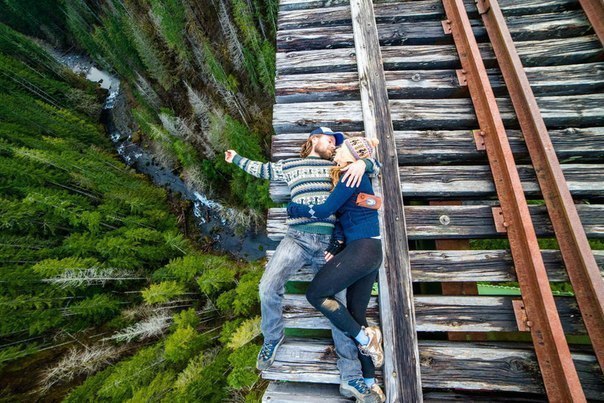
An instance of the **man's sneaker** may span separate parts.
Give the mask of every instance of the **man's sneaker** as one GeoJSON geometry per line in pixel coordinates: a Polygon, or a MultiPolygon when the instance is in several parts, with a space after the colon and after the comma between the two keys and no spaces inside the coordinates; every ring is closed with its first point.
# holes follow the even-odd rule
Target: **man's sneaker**
{"type": "Polygon", "coordinates": [[[382,403],[383,403],[386,401],[386,397],[384,393],[380,387],[377,383],[374,383],[370,388],[371,392],[372,392],[377,395],[382,403]]]}
{"type": "Polygon", "coordinates": [[[256,366],[258,370],[262,371],[268,369],[273,363],[275,359],[276,354],[278,347],[283,343],[284,338],[282,335],[281,339],[275,342],[265,341],[259,353],[257,358],[257,362],[256,366]]]}
{"type": "Polygon", "coordinates": [[[378,368],[382,367],[384,358],[382,344],[381,346],[382,337],[381,332],[379,328],[375,326],[371,326],[363,329],[365,333],[369,338],[369,342],[365,345],[359,345],[360,352],[364,355],[370,356],[375,367],[378,368]]]}
{"type": "Polygon", "coordinates": [[[356,402],[371,403],[380,403],[380,399],[378,395],[374,393],[369,389],[365,383],[363,378],[352,379],[354,380],[344,381],[340,382],[340,395],[347,397],[354,397],[356,400],[356,402]]]}

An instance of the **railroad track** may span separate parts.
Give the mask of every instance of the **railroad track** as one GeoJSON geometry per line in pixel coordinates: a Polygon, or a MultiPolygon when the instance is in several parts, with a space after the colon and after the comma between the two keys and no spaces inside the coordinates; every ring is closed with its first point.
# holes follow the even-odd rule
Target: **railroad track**
{"type": "MultiPolygon", "coordinates": [[[[389,354],[382,376],[392,401],[475,399],[503,400],[548,398],[553,401],[604,400],[603,362],[604,324],[604,251],[590,250],[586,240],[604,238],[604,50],[597,33],[601,3],[565,0],[539,0],[486,2],[436,0],[376,2],[370,11],[366,0],[282,0],[280,4],[273,148],[273,159],[293,157],[313,126],[328,126],[354,135],[381,136],[382,192],[403,192],[400,204],[386,204],[383,216],[387,265],[398,269],[380,271],[380,295],[370,303],[370,319],[386,329],[389,354]],[[477,295],[476,282],[520,282],[521,297],[477,295]],[[552,297],[548,282],[572,282],[577,297],[552,297]],[[565,336],[587,335],[594,345],[567,343],[565,336]],[[562,250],[551,249],[556,235],[562,250]],[[402,306],[392,301],[414,301],[402,306]]],[[[264,401],[338,401],[338,375],[330,339],[315,330],[328,329],[327,322],[298,294],[285,295],[286,326],[293,329],[314,329],[313,338],[289,337],[279,353],[275,365],[262,375],[273,381],[265,394],[264,401]]],[[[270,209],[268,227],[270,236],[278,240],[285,232],[285,209],[270,209]]],[[[271,196],[283,203],[290,198],[285,187],[272,183],[271,196]]],[[[291,281],[309,282],[311,273],[303,268],[291,281]]]]}

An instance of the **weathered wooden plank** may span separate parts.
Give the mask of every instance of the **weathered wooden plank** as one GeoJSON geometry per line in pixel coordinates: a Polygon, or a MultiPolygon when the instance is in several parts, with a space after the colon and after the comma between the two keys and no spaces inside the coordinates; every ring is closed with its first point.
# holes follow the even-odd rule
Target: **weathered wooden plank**
{"type": "MultiPolygon", "coordinates": [[[[422,382],[424,388],[505,391],[544,394],[543,385],[536,361],[535,355],[530,346],[518,343],[513,347],[496,343],[459,343],[443,341],[419,341],[419,347],[421,360],[422,382]]],[[[331,341],[316,339],[287,339],[278,351],[276,360],[273,366],[262,374],[267,379],[339,384],[339,372],[335,365],[335,353],[331,341]]],[[[588,399],[604,400],[604,387],[597,362],[592,354],[573,353],[573,359],[586,395],[588,399]]]]}
{"type": "Polygon", "coordinates": [[[278,350],[275,362],[270,368],[262,372],[263,379],[303,382],[340,384],[340,374],[335,364],[336,356],[335,349],[331,340],[303,338],[303,339],[287,338],[278,350]]]}
{"type": "MultiPolygon", "coordinates": [[[[301,132],[309,133],[315,126],[327,126],[340,131],[358,131],[363,129],[363,119],[360,101],[332,101],[274,105],[273,114],[273,126],[277,134],[301,132]]],[[[456,130],[463,129],[476,129],[477,123],[470,98],[442,100],[424,99],[390,100],[389,104],[393,123],[395,130],[431,129],[429,130],[446,129],[456,130]]],[[[541,109],[542,116],[550,129],[572,127],[604,126],[604,94],[561,96],[553,97],[538,97],[537,101],[541,109]]],[[[501,116],[507,128],[517,128],[517,121],[510,101],[506,98],[498,98],[497,102],[501,116]]]]}
{"type": "MultiPolygon", "coordinates": [[[[444,171],[442,167],[426,166],[405,166],[400,168],[400,176],[403,194],[407,197],[458,198],[472,197],[476,198],[496,196],[496,193],[490,167],[486,166],[449,166],[444,171]]],[[[604,165],[598,164],[570,164],[561,166],[570,190],[575,197],[604,197],[604,165]]],[[[542,194],[535,176],[535,172],[532,166],[518,165],[517,167],[526,196],[539,198],[542,194]]]]}
{"type": "MultiPolygon", "coordinates": [[[[581,37],[535,41],[516,42],[516,46],[524,66],[528,67],[535,66],[576,64],[600,61],[604,58],[604,50],[595,34],[581,37]]],[[[406,45],[404,46],[386,46],[381,48],[385,70],[430,69],[457,69],[461,67],[454,45],[406,45]]],[[[283,52],[277,52],[276,61],[278,75],[329,72],[356,72],[356,57],[353,49],[329,49],[327,50],[318,50],[283,52]]],[[[490,44],[478,44],[485,65],[492,68],[495,64],[495,57],[490,44]]]]}
{"type": "MultiPolygon", "coordinates": [[[[575,37],[590,32],[591,26],[581,10],[557,13],[537,14],[522,16],[512,16],[507,19],[509,28],[514,40],[519,41],[575,37]]],[[[354,46],[351,24],[344,26],[332,26],[281,30],[277,32],[277,51],[283,51],[322,49],[349,48],[354,46]]],[[[440,21],[436,19],[425,21],[402,22],[395,24],[378,24],[379,43],[383,46],[390,45],[451,44],[452,38],[444,33],[440,21]]],[[[478,40],[486,40],[486,31],[479,20],[475,19],[471,21],[474,34],[478,40]]]]}
{"type": "MultiPolygon", "coordinates": [[[[513,297],[477,296],[415,296],[414,301],[416,324],[415,331],[434,332],[494,332],[498,331],[511,332],[518,331],[517,323],[512,305],[513,297]]],[[[304,295],[286,294],[283,303],[283,313],[286,327],[290,328],[311,329],[331,329],[328,319],[309,304],[304,295]]],[[[556,297],[556,306],[566,334],[585,334],[585,329],[575,299],[568,297],[556,297]]],[[[367,318],[370,325],[375,325],[379,323],[377,298],[372,297],[368,306],[367,318]]]]}
{"type": "Polygon", "coordinates": [[[526,403],[547,402],[546,396],[532,395],[525,392],[521,393],[505,392],[507,393],[483,391],[477,392],[468,392],[464,393],[459,391],[431,391],[431,390],[424,393],[424,403],[439,403],[451,401],[460,402],[485,403],[521,403],[526,403]]]}
{"type": "MultiPolygon", "coordinates": [[[[470,131],[458,130],[448,131],[429,130],[425,131],[394,131],[399,164],[407,165],[477,163],[486,163],[486,152],[476,150],[474,139],[470,131]]],[[[558,157],[563,162],[579,162],[600,161],[604,159],[604,127],[593,127],[591,128],[571,128],[560,130],[550,130],[549,133],[558,157]]],[[[272,157],[274,161],[287,158],[298,157],[301,146],[308,137],[308,133],[284,133],[272,137],[272,157]]],[[[522,134],[519,130],[506,130],[515,159],[519,163],[530,162],[522,134]]],[[[361,132],[350,132],[346,135],[357,136],[361,132]]]]}
{"type": "MultiPolygon", "coordinates": [[[[488,238],[499,237],[503,235],[497,232],[494,224],[491,206],[479,205],[470,205],[466,206],[405,206],[405,213],[409,239],[449,239],[488,238]]],[[[604,238],[604,205],[586,205],[578,204],[577,209],[586,232],[589,238],[604,238]]],[[[286,229],[285,221],[286,215],[286,208],[271,208],[268,215],[267,231],[270,238],[274,240],[282,239],[286,229]]],[[[554,235],[544,206],[537,206],[531,205],[529,208],[537,235],[543,237],[550,237],[554,235]]]]}
{"type": "MultiPolygon", "coordinates": [[[[570,0],[526,0],[519,2],[516,0],[499,0],[500,7],[506,11],[506,15],[515,15],[535,12],[535,9],[542,13],[547,12],[554,12],[577,8],[576,1],[570,0]]],[[[312,9],[318,9],[330,7],[344,6],[349,4],[349,0],[280,0],[279,7],[281,13],[294,10],[301,10],[312,11],[312,9]]],[[[424,6],[427,10],[409,7],[417,13],[429,13],[429,10],[439,10],[444,13],[442,9],[442,4],[438,0],[422,1],[424,6]]],[[[382,15],[381,7],[393,3],[401,3],[401,0],[377,0],[373,2],[376,9],[376,15],[382,15]]],[[[473,0],[464,0],[468,12],[474,5],[473,0]]],[[[403,3],[410,4],[420,1],[409,1],[403,3]]]]}
{"type": "Polygon", "coordinates": [[[306,403],[311,402],[332,403],[350,403],[352,399],[348,399],[339,394],[339,385],[310,383],[290,382],[271,382],[264,393],[262,400],[263,403],[306,403]]]}
{"type": "Polygon", "coordinates": [[[380,233],[382,237],[383,261],[380,265],[378,276],[381,326],[384,350],[384,390],[391,401],[422,401],[422,391],[413,300],[413,294],[404,211],[404,203],[396,171],[397,159],[387,157],[396,153],[392,121],[380,48],[378,30],[371,0],[351,0],[350,4],[360,87],[361,103],[366,138],[380,141],[380,146],[377,150],[377,157],[382,163],[383,170],[379,179],[373,181],[373,186],[376,194],[382,196],[384,213],[379,220],[380,233]],[[404,377],[395,376],[404,372],[404,377]]]}
{"type": "MultiPolygon", "coordinates": [[[[465,296],[416,296],[414,300],[416,313],[417,331],[478,332],[505,331],[512,332],[518,330],[512,303],[513,298],[507,297],[465,296]]],[[[556,306],[566,333],[575,334],[585,334],[585,329],[580,317],[579,311],[574,298],[560,297],[556,299],[556,306]]]]}
{"type": "MultiPolygon", "coordinates": [[[[464,348],[470,343],[461,343],[464,347],[460,348],[454,343],[425,342],[421,344],[422,376],[424,387],[445,388],[454,388],[478,390],[495,390],[537,393],[543,393],[543,386],[533,350],[498,349],[496,343],[476,343],[476,347],[464,348]]],[[[604,386],[596,368],[597,364],[593,355],[581,354],[571,354],[587,399],[604,399],[604,386]]]]}
{"type": "MultiPolygon", "coordinates": [[[[500,281],[504,282],[517,280],[512,258],[509,250],[464,250],[462,251],[412,251],[410,255],[413,278],[415,282],[441,282],[500,281]]],[[[567,282],[568,278],[559,251],[553,250],[543,250],[541,251],[550,282],[567,282]]],[[[593,251],[601,271],[604,278],[604,251],[593,251]]]]}
{"type": "Polygon", "coordinates": [[[545,67],[525,67],[525,71],[531,86],[532,91],[536,94],[563,95],[567,95],[583,93],[596,93],[604,91],[604,63],[583,63],[563,66],[545,67]]]}
{"type": "MultiPolygon", "coordinates": [[[[399,166],[399,173],[403,196],[409,198],[434,198],[441,199],[450,198],[454,199],[467,198],[488,198],[496,196],[495,188],[489,165],[480,166],[462,165],[458,166],[448,165],[446,169],[441,166],[399,166]]],[[[570,191],[574,197],[589,198],[604,197],[604,164],[567,164],[561,166],[570,191]]],[[[541,192],[532,166],[521,165],[517,166],[523,188],[527,197],[541,197],[541,192]]],[[[283,182],[271,182],[270,187],[271,198],[276,202],[288,202],[290,198],[289,190],[283,182]]]]}
{"type": "MultiPolygon", "coordinates": [[[[517,281],[515,270],[510,252],[506,250],[470,250],[448,251],[413,250],[409,252],[413,282],[504,282],[517,281]]],[[[559,251],[553,250],[541,250],[549,280],[553,282],[569,282],[559,251]]],[[[289,281],[310,282],[314,277],[314,271],[309,267],[304,267],[296,272],[289,281]]],[[[602,276],[604,279],[604,250],[593,250],[594,254],[602,276]]],[[[275,251],[267,251],[267,257],[269,260],[275,251]]]]}
{"type": "MultiPolygon", "coordinates": [[[[304,295],[294,294],[285,294],[283,301],[283,317],[285,322],[285,326],[289,328],[310,329],[330,329],[329,320],[321,313],[313,308],[304,295]]],[[[378,303],[376,297],[372,297],[367,308],[367,318],[370,325],[377,325],[379,322],[378,303]]]]}
{"type": "MultiPolygon", "coordinates": [[[[441,237],[445,238],[490,237],[498,235],[494,226],[491,206],[408,206],[409,210],[407,224],[410,229],[410,236],[417,239],[441,237]]],[[[576,205],[588,236],[596,238],[604,238],[604,205],[576,205]]],[[[532,220],[535,226],[536,231],[539,236],[552,236],[553,232],[544,206],[529,206],[532,220]]]]}
{"type": "MultiPolygon", "coordinates": [[[[294,4],[282,2],[278,20],[278,29],[282,30],[323,26],[350,25],[351,20],[348,2],[336,5],[331,2],[329,6],[318,6],[311,8],[289,8],[294,4]]],[[[376,21],[380,23],[397,23],[405,21],[419,21],[431,19],[444,19],[445,15],[441,0],[416,0],[403,2],[391,2],[374,5],[376,21]]],[[[575,0],[552,0],[548,1],[534,0],[517,2],[509,1],[502,1],[500,6],[507,16],[538,13],[540,14],[566,11],[578,8],[575,0]]],[[[469,15],[476,18],[478,14],[473,0],[465,0],[465,4],[469,15]]]]}
{"type": "MultiPolygon", "coordinates": [[[[275,81],[276,103],[309,102],[343,100],[354,100],[360,98],[358,79],[358,74],[353,72],[322,73],[282,75],[275,81]]],[[[560,95],[586,94],[604,92],[604,63],[598,62],[587,64],[525,68],[534,93],[551,96],[560,95]]],[[[409,71],[387,71],[385,75],[389,99],[469,97],[467,86],[460,86],[455,70],[411,70],[409,71]]],[[[491,85],[496,95],[504,96],[508,93],[499,69],[490,69],[488,72],[491,85]]]]}
{"type": "MultiPolygon", "coordinates": [[[[455,296],[464,295],[471,296],[475,296],[479,295],[478,286],[476,282],[445,282],[440,284],[441,291],[442,295],[455,296]]],[[[433,240],[434,247],[438,250],[442,251],[451,250],[458,251],[471,249],[470,241],[466,239],[446,240],[433,240]]],[[[451,341],[482,341],[487,340],[487,334],[471,332],[453,332],[447,332],[447,339],[451,341]]],[[[431,201],[429,205],[462,205],[462,202],[458,200],[449,200],[445,201],[440,200],[436,201],[431,201]]]]}

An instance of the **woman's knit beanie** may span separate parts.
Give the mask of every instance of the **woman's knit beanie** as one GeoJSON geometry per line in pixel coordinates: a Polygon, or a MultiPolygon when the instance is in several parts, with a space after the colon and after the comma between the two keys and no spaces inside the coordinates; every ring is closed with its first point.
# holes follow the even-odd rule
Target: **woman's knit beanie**
{"type": "Polygon", "coordinates": [[[344,140],[342,147],[346,147],[352,156],[356,159],[362,159],[369,158],[374,156],[375,148],[379,142],[379,140],[374,138],[370,139],[362,137],[352,137],[344,140]]]}

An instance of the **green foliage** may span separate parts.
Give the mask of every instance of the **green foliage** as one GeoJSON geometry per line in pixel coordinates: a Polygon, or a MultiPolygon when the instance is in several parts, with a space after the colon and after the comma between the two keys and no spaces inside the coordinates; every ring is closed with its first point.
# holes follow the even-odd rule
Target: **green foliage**
{"type": "Polygon", "coordinates": [[[255,317],[244,321],[236,330],[231,336],[227,346],[232,349],[238,349],[244,346],[257,337],[261,334],[260,324],[261,320],[260,315],[255,317]]]}
{"type": "Polygon", "coordinates": [[[130,38],[142,62],[145,66],[150,76],[159,82],[163,89],[168,90],[176,83],[177,77],[171,72],[165,57],[157,48],[153,40],[153,36],[152,27],[144,23],[139,20],[135,21],[130,18],[129,29],[125,32],[130,38]]]}
{"type": "Polygon", "coordinates": [[[233,315],[233,307],[237,293],[236,289],[232,289],[221,293],[217,299],[216,304],[217,308],[224,314],[231,316],[233,315]]]}
{"type": "Polygon", "coordinates": [[[272,45],[261,38],[253,18],[253,14],[249,8],[248,2],[241,0],[232,0],[233,11],[235,22],[243,37],[243,41],[246,46],[244,50],[244,65],[252,82],[257,85],[261,85],[263,90],[274,96],[274,83],[273,56],[268,57],[268,49],[272,49],[272,45]]]}
{"type": "Polygon", "coordinates": [[[219,339],[220,342],[225,345],[230,341],[232,336],[242,323],[244,319],[242,318],[238,318],[224,323],[221,332],[219,339]]]}
{"type": "Polygon", "coordinates": [[[209,71],[209,73],[216,81],[224,86],[227,90],[232,92],[236,92],[237,90],[238,83],[235,77],[227,74],[224,68],[216,57],[212,48],[208,41],[204,41],[201,45],[201,48],[204,61],[209,71]]]}
{"type": "Polygon", "coordinates": [[[588,241],[592,250],[604,250],[604,241],[599,239],[589,239],[588,241]]]}
{"type": "Polygon", "coordinates": [[[260,376],[255,370],[256,358],[260,349],[260,345],[250,344],[246,344],[246,345],[237,349],[230,355],[228,359],[233,368],[228,377],[228,383],[233,389],[238,389],[250,388],[259,380],[260,376]]]}
{"type": "MultiPolygon", "coordinates": [[[[232,178],[230,184],[233,201],[255,209],[264,209],[273,205],[268,193],[269,181],[252,177],[236,166],[227,163],[222,159],[216,159],[213,164],[205,162],[202,167],[208,178],[214,180],[220,180],[224,175],[228,175],[232,178]]],[[[244,125],[228,116],[212,114],[210,121],[211,136],[220,138],[224,149],[234,149],[240,154],[253,160],[262,160],[262,153],[254,134],[244,125]]]]}
{"type": "Polygon", "coordinates": [[[0,67],[3,73],[0,77],[0,85],[8,93],[26,93],[38,99],[54,106],[66,109],[74,109],[93,118],[98,118],[101,110],[96,94],[90,93],[79,88],[74,88],[68,83],[57,79],[57,74],[64,75],[73,83],[75,79],[71,77],[71,73],[61,66],[56,66],[57,71],[42,72],[33,70],[27,61],[23,61],[4,55],[0,55],[0,67]]]}
{"type": "Polygon", "coordinates": [[[177,53],[181,60],[185,61],[189,58],[188,49],[185,43],[185,8],[180,0],[150,0],[152,8],[151,10],[160,28],[160,33],[165,40],[169,48],[177,53]]]}
{"type": "Polygon", "coordinates": [[[193,327],[194,329],[198,325],[200,321],[194,308],[189,308],[191,309],[184,310],[176,314],[173,318],[174,327],[177,328],[193,327]]]}
{"type": "Polygon", "coordinates": [[[85,2],[75,1],[66,1],[63,5],[67,26],[69,30],[82,48],[84,49],[103,66],[108,66],[106,59],[102,56],[103,50],[92,37],[93,25],[97,20],[94,10],[88,6],[85,2]]]}
{"type": "Polygon", "coordinates": [[[203,348],[207,346],[209,341],[208,337],[202,334],[198,333],[195,329],[190,326],[185,326],[183,327],[178,327],[174,333],[167,337],[165,341],[165,352],[164,356],[166,360],[175,363],[182,363],[187,361],[191,357],[200,352],[203,348]]]}
{"type": "Polygon", "coordinates": [[[32,266],[32,270],[43,278],[49,278],[60,275],[67,271],[80,271],[99,266],[99,262],[93,258],[68,257],[63,259],[46,259],[32,266]]]}
{"type": "MultiPolygon", "coordinates": [[[[190,120],[190,106],[179,101],[187,93],[184,85],[178,84],[185,80],[208,101],[208,111],[228,110],[234,125],[241,125],[248,130],[230,137],[230,147],[255,159],[261,159],[270,135],[270,114],[255,113],[256,104],[270,109],[274,89],[275,63],[274,41],[278,4],[275,0],[234,0],[224,3],[225,19],[219,23],[230,27],[231,35],[222,38],[209,31],[218,23],[220,7],[196,7],[180,0],[149,0],[137,2],[114,0],[99,2],[59,2],[56,13],[48,14],[46,2],[4,0],[10,2],[7,12],[20,28],[29,33],[43,37],[59,37],[61,33],[75,42],[102,66],[119,74],[124,87],[145,107],[156,110],[163,106],[171,108],[179,119],[190,120]],[[246,139],[258,149],[254,151],[241,144],[233,138],[246,139]],[[232,45],[224,41],[237,42],[238,52],[231,53],[224,50],[232,45]],[[65,29],[55,30],[58,21],[66,25],[65,29]],[[243,60],[229,60],[228,55],[237,59],[243,55],[243,60]],[[249,127],[260,128],[250,132],[249,127]]],[[[268,185],[265,181],[253,180],[223,163],[220,153],[210,160],[203,160],[205,149],[195,142],[208,143],[203,139],[171,137],[159,124],[156,116],[146,116],[144,126],[135,114],[143,135],[154,143],[160,154],[159,159],[178,169],[203,171],[208,177],[202,180],[212,190],[218,189],[234,203],[262,210],[272,205],[268,195],[268,185]],[[228,190],[224,186],[225,176],[232,185],[228,190]]],[[[51,86],[27,68],[31,65],[30,60],[10,65],[11,71],[19,70],[43,97],[42,101],[60,109],[74,108],[92,116],[99,113],[98,104],[82,87],[68,90],[59,81],[51,86]]],[[[26,38],[8,29],[10,37],[4,45],[9,55],[21,54],[23,49],[34,56],[36,66],[44,66],[45,74],[58,74],[70,83],[75,82],[71,74],[61,69],[52,58],[26,38]]],[[[0,85],[20,86],[14,79],[0,79],[0,85]]],[[[35,127],[45,127],[52,132],[53,126],[41,122],[35,127]]],[[[16,100],[6,100],[3,104],[14,104],[16,100]]],[[[211,116],[203,116],[201,120],[209,121],[211,116]]],[[[76,133],[88,133],[86,129],[76,133]]]]}
{"type": "Polygon", "coordinates": [[[491,249],[495,250],[500,249],[509,249],[509,241],[506,239],[473,239],[469,241],[471,249],[480,250],[486,250],[491,249]]]}
{"type": "Polygon", "coordinates": [[[550,287],[554,295],[559,294],[565,294],[567,293],[571,295],[574,295],[574,291],[571,283],[567,282],[564,282],[560,283],[550,283],[550,287]]]}
{"type": "MultiPolygon", "coordinates": [[[[193,253],[194,247],[178,230],[176,218],[168,210],[165,190],[151,186],[146,179],[121,163],[98,122],[100,90],[60,66],[40,45],[0,23],[0,254],[3,264],[0,280],[5,285],[0,292],[0,334],[8,343],[26,338],[28,334],[61,341],[60,328],[70,332],[93,323],[106,329],[137,330],[134,325],[149,319],[151,311],[114,317],[122,309],[141,304],[140,283],[109,279],[153,276],[153,283],[141,293],[147,304],[163,304],[185,293],[196,282],[200,288],[213,302],[230,315],[241,315],[224,326],[220,340],[210,339],[211,328],[195,330],[202,324],[192,308],[175,315],[171,335],[90,377],[67,397],[66,401],[144,401],[165,400],[219,402],[227,399],[232,388],[247,388],[255,382],[250,357],[255,354],[227,350],[223,344],[235,339],[249,351],[257,322],[244,320],[258,311],[256,290],[259,273],[236,264],[226,258],[193,253]]],[[[0,2],[0,22],[9,22],[24,33],[58,43],[66,42],[91,56],[98,64],[118,74],[127,97],[135,103],[133,113],[140,130],[135,136],[158,153],[158,161],[177,170],[198,171],[209,188],[223,192],[220,196],[232,204],[248,206],[261,211],[272,204],[268,196],[268,183],[251,177],[223,161],[222,148],[233,148],[252,159],[263,160],[270,133],[270,113],[256,112],[272,105],[274,70],[274,36],[278,5],[276,0],[225,1],[227,23],[234,24],[240,53],[228,52],[229,43],[215,33],[217,7],[192,6],[180,0],[106,1],[64,1],[4,0],[0,2]],[[191,120],[191,106],[186,95],[184,82],[203,97],[209,111],[191,120]],[[184,122],[184,136],[157,117],[162,107],[169,108],[175,122],[184,122]],[[203,145],[210,143],[217,156],[212,158],[203,145]],[[232,54],[242,55],[244,60],[229,60],[232,54]]],[[[23,344],[18,348],[0,349],[0,358],[4,364],[37,350],[35,344],[23,344]]]]}
{"type": "Polygon", "coordinates": [[[262,387],[256,387],[258,386],[257,382],[254,388],[254,389],[250,390],[245,396],[245,402],[248,403],[261,403],[263,399],[264,391],[265,393],[265,388],[261,386],[262,387]]]}
{"type": "Polygon", "coordinates": [[[208,295],[212,295],[229,287],[235,280],[235,276],[236,272],[232,269],[227,267],[218,267],[218,268],[208,271],[203,274],[198,278],[197,282],[202,292],[208,295]]]}
{"type": "Polygon", "coordinates": [[[135,119],[142,129],[168,153],[172,157],[179,161],[183,168],[187,168],[195,166],[200,163],[199,158],[195,149],[192,145],[173,135],[165,128],[155,123],[156,119],[150,112],[140,108],[134,112],[135,119]]]}
{"type": "Polygon", "coordinates": [[[244,315],[249,315],[255,312],[259,302],[258,289],[259,280],[262,276],[263,271],[262,267],[251,265],[248,272],[241,276],[235,288],[222,293],[217,300],[217,307],[223,312],[227,314],[244,315]]]}
{"type": "Polygon", "coordinates": [[[153,132],[155,126],[160,123],[158,119],[155,114],[151,111],[143,107],[139,107],[132,110],[132,115],[135,121],[138,125],[144,132],[149,134],[153,132]]]}
{"type": "Polygon", "coordinates": [[[63,14],[56,11],[57,5],[55,1],[25,0],[3,0],[0,4],[0,22],[11,26],[15,29],[28,35],[42,37],[56,46],[65,45],[68,38],[68,33],[64,30],[65,23],[63,14]],[[23,13],[23,9],[27,10],[27,13],[23,13]]]}
{"type": "Polygon", "coordinates": [[[178,160],[181,164],[183,168],[187,168],[192,167],[198,165],[199,161],[198,157],[196,155],[196,151],[192,144],[187,143],[181,139],[173,138],[172,141],[171,146],[178,160]]]}
{"type": "Polygon", "coordinates": [[[271,26],[271,32],[274,33],[276,32],[276,25],[277,17],[279,6],[279,0],[264,0],[265,8],[264,6],[265,11],[266,19],[271,26]]]}
{"type": "Polygon", "coordinates": [[[62,324],[64,320],[59,308],[70,299],[62,294],[60,289],[54,292],[46,287],[41,287],[31,293],[24,292],[16,296],[12,296],[0,295],[0,336],[4,337],[25,334],[32,336],[41,334],[62,324]]]}
{"type": "Polygon", "coordinates": [[[69,312],[85,320],[86,322],[99,324],[110,319],[120,311],[120,300],[105,294],[98,294],[85,299],[78,303],[74,304],[69,307],[69,312]]]}
{"type": "Polygon", "coordinates": [[[179,252],[174,250],[166,245],[164,236],[167,234],[154,229],[144,228],[124,228],[112,232],[111,234],[99,239],[96,249],[98,254],[102,256],[110,265],[117,266],[124,268],[136,268],[141,262],[152,261],[160,261],[175,255],[179,252]]]}
{"type": "Polygon", "coordinates": [[[155,281],[167,279],[177,279],[180,281],[192,281],[196,276],[204,271],[206,266],[205,263],[210,257],[199,254],[190,254],[185,256],[173,259],[166,265],[160,269],[159,269],[154,272],[152,277],[155,281]]]}
{"type": "Polygon", "coordinates": [[[237,315],[242,315],[247,316],[253,313],[259,302],[258,284],[263,273],[263,269],[257,266],[252,270],[241,277],[236,288],[236,295],[233,306],[233,312],[237,315]]]}
{"type": "Polygon", "coordinates": [[[123,401],[132,397],[134,391],[148,384],[154,379],[156,375],[163,367],[163,360],[161,357],[162,345],[158,344],[151,347],[143,348],[132,357],[116,364],[110,374],[99,389],[96,394],[100,399],[105,399],[113,401],[123,401]]]}
{"type": "Polygon", "coordinates": [[[227,394],[225,387],[227,384],[224,374],[228,371],[229,365],[228,359],[229,353],[227,350],[222,350],[208,363],[200,370],[196,376],[189,380],[177,396],[177,401],[182,402],[196,401],[218,403],[223,402],[227,394]]]}
{"type": "Polygon", "coordinates": [[[99,401],[96,395],[99,390],[111,375],[114,370],[114,367],[109,367],[87,378],[82,384],[71,391],[64,400],[64,403],[78,403],[85,402],[90,403],[99,401]]]}
{"type": "Polygon", "coordinates": [[[273,44],[267,41],[262,43],[259,58],[262,68],[259,72],[260,80],[264,89],[271,98],[275,96],[274,83],[276,72],[276,50],[273,44]]]}
{"type": "Polygon", "coordinates": [[[172,370],[167,370],[158,373],[148,385],[144,385],[134,391],[133,396],[126,402],[132,403],[145,402],[160,401],[171,389],[176,375],[172,370]]]}
{"type": "MultiPolygon", "coordinates": [[[[139,298],[135,293],[122,300],[115,297],[114,292],[140,285],[123,278],[144,278],[168,261],[184,254],[191,247],[178,231],[176,218],[169,211],[164,190],[154,187],[117,159],[112,145],[96,120],[101,107],[94,86],[61,68],[47,52],[29,39],[0,24],[0,190],[0,259],[3,263],[0,280],[4,285],[0,291],[0,335],[7,345],[32,335],[62,341],[60,330],[74,332],[92,324],[102,324],[139,298]]],[[[118,22],[123,15],[115,18],[102,34],[92,28],[99,18],[82,2],[65,3],[67,20],[81,28],[82,40],[120,38],[118,22]]],[[[8,360],[20,357],[15,351],[3,350],[8,360]]],[[[127,43],[122,49],[112,48],[118,54],[129,52],[127,43]]],[[[11,6],[18,10],[21,5],[13,1],[11,6]]],[[[129,68],[137,63],[123,61],[129,68]]],[[[35,346],[25,344],[23,352],[35,346]]],[[[37,10],[31,10],[30,16],[37,16],[37,10]]],[[[98,52],[103,51],[99,41],[98,52]]]]}
{"type": "MultiPolygon", "coordinates": [[[[82,119],[72,111],[47,104],[33,98],[25,94],[7,94],[0,92],[0,123],[17,125],[26,135],[49,136],[55,137],[55,139],[38,137],[36,143],[40,144],[45,143],[50,150],[44,152],[22,149],[14,150],[16,155],[41,163],[46,162],[50,165],[53,161],[53,154],[51,150],[57,150],[69,144],[69,140],[90,145],[95,144],[109,146],[108,142],[103,136],[97,125],[82,119]]],[[[80,150],[82,146],[75,146],[75,150],[80,150]]]]}
{"type": "Polygon", "coordinates": [[[159,304],[168,302],[176,297],[180,296],[186,292],[184,285],[175,281],[166,281],[159,283],[155,284],[151,284],[148,288],[142,291],[142,296],[147,304],[159,304]]]}
{"type": "MultiPolygon", "coordinates": [[[[40,46],[25,36],[6,25],[4,19],[14,17],[19,14],[16,1],[13,2],[12,12],[5,14],[0,12],[0,19],[3,23],[0,24],[0,52],[2,55],[9,56],[27,63],[33,69],[43,74],[50,74],[56,78],[56,72],[62,69],[54,58],[40,46]]],[[[0,6],[0,11],[6,11],[5,7],[0,6]]],[[[22,3],[21,7],[26,5],[22,3]]]]}
{"type": "Polygon", "coordinates": [[[175,393],[178,395],[184,391],[190,383],[194,382],[204,368],[214,357],[214,353],[217,349],[213,349],[197,355],[189,360],[185,369],[179,373],[174,385],[175,393]]]}
{"type": "Polygon", "coordinates": [[[112,0],[106,3],[107,11],[102,21],[102,25],[96,25],[93,30],[92,37],[96,49],[100,49],[107,67],[111,68],[118,72],[122,77],[133,79],[136,71],[143,68],[143,64],[136,51],[136,47],[127,34],[127,30],[122,29],[132,22],[129,17],[125,12],[125,9],[119,5],[118,0],[112,0]]]}
{"type": "Polygon", "coordinates": [[[1,371],[5,364],[11,361],[25,357],[39,351],[39,347],[35,344],[18,344],[20,345],[10,346],[0,350],[0,369],[1,371]]]}

